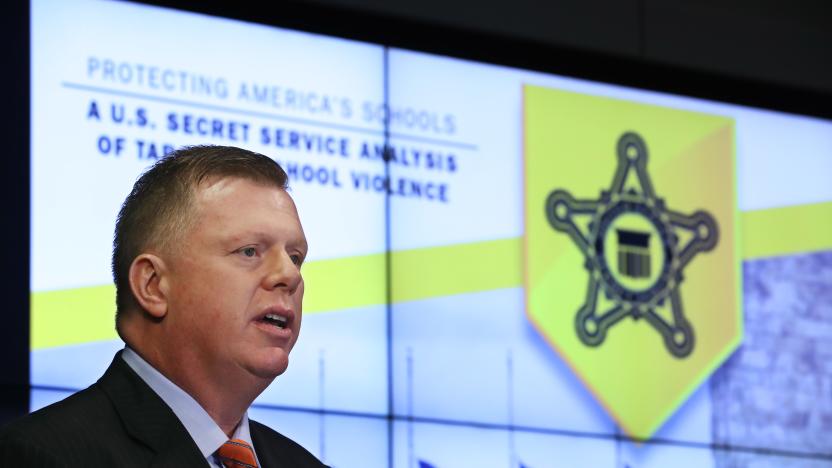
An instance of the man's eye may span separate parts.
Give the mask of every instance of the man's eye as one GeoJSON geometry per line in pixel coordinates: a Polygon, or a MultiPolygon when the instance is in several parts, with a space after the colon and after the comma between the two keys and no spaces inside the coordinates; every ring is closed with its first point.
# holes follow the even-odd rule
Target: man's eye
{"type": "Polygon", "coordinates": [[[257,253],[256,248],[252,247],[246,247],[240,251],[244,256],[248,257],[252,257],[256,256],[257,253]]]}
{"type": "Polygon", "coordinates": [[[293,263],[298,266],[301,265],[302,261],[303,261],[303,257],[299,255],[295,254],[290,257],[293,263]]]}

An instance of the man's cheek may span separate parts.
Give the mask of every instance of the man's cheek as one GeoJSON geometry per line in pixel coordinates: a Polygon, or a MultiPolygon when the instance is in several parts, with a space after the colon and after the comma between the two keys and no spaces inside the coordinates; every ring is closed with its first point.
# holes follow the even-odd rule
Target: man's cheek
{"type": "Polygon", "coordinates": [[[295,293],[296,299],[299,308],[301,306],[305,291],[305,284],[303,280],[301,278],[301,281],[295,293]]]}

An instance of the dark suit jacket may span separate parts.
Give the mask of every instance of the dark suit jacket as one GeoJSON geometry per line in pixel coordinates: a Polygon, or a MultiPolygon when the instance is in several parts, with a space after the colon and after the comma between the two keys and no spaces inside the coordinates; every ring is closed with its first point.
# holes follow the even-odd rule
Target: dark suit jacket
{"type": "MultiPolygon", "coordinates": [[[[184,427],[172,411],[154,391],[123,361],[120,351],[98,382],[88,388],[19,420],[0,431],[0,467],[207,467],[207,462],[184,427]]],[[[263,468],[316,468],[325,466],[299,445],[273,430],[254,421],[250,421],[250,432],[257,456],[263,468]]]]}

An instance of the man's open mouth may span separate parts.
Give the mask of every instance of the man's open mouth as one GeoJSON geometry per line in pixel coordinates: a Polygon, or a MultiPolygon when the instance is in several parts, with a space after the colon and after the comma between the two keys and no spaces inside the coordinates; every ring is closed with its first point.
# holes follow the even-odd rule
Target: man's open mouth
{"type": "Polygon", "coordinates": [[[287,324],[287,318],[276,314],[266,314],[262,320],[262,321],[275,326],[281,329],[285,328],[287,324]]]}

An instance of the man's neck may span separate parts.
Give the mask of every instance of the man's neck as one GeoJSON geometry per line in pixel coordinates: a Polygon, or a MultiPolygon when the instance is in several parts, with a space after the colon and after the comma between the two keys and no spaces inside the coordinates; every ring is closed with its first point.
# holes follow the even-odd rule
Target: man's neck
{"type": "Polygon", "coordinates": [[[205,369],[203,360],[196,356],[184,352],[177,356],[170,356],[161,352],[155,347],[146,347],[139,349],[130,347],[160,373],[191,396],[208,414],[230,439],[246,411],[254,400],[270,383],[249,374],[243,369],[205,369]],[[213,377],[222,375],[222,379],[213,377]]]}

